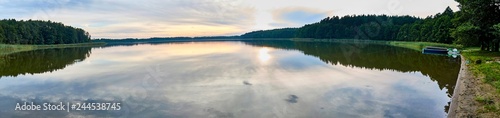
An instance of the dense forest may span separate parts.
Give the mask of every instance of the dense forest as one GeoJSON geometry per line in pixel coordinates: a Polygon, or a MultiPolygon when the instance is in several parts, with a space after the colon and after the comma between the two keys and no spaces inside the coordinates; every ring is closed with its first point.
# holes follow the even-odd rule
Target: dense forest
{"type": "Polygon", "coordinates": [[[384,40],[388,40],[395,39],[397,33],[399,29],[402,25],[413,23],[420,19],[414,17],[408,16],[404,16],[368,15],[362,15],[358,16],[345,16],[341,18],[337,17],[329,17],[324,19],[317,23],[305,25],[299,29],[296,35],[297,38],[326,38],[349,39],[361,39],[384,40]]]}
{"type": "Polygon", "coordinates": [[[298,28],[284,28],[280,29],[264,30],[263,30],[248,32],[250,33],[246,33],[240,37],[245,38],[294,38],[295,36],[295,34],[298,28]]]}
{"type": "Polygon", "coordinates": [[[17,21],[13,19],[5,19],[0,21],[0,43],[7,44],[39,44],[37,45],[46,44],[64,44],[79,43],[90,42],[90,34],[82,29],[69,26],[63,25],[65,24],[48,21],[32,20],[22,21],[24,20],[17,21]]]}
{"type": "Polygon", "coordinates": [[[271,30],[249,32],[240,36],[244,38],[313,38],[328,39],[360,39],[398,41],[412,41],[435,42],[451,44],[452,43],[460,44],[466,46],[480,46],[482,50],[493,51],[499,51],[500,46],[500,1],[496,0],[455,0],[461,4],[459,5],[460,11],[454,12],[451,8],[447,7],[443,12],[435,15],[424,18],[420,18],[409,16],[364,15],[349,15],[341,17],[336,16],[332,17],[328,17],[318,22],[306,25],[299,28],[286,28],[271,30]]]}
{"type": "Polygon", "coordinates": [[[458,15],[452,20],[456,28],[452,28],[452,35],[457,41],[459,43],[466,45],[477,45],[481,46],[481,50],[495,51],[499,52],[500,36],[500,0],[455,0],[460,4],[459,6],[462,12],[458,15]]]}
{"type": "Polygon", "coordinates": [[[430,42],[449,43],[447,44],[453,43],[453,39],[450,34],[450,30],[455,27],[454,26],[454,25],[451,21],[454,17],[455,14],[450,7],[447,7],[445,11],[441,13],[439,13],[433,16],[430,16],[424,19],[411,24],[406,24],[401,27],[397,35],[394,39],[402,41],[419,41],[430,42]]]}
{"type": "MultiPolygon", "coordinates": [[[[243,38],[307,38],[330,39],[360,39],[383,40],[394,40],[417,41],[425,41],[429,38],[433,39],[434,36],[444,37],[450,37],[448,31],[441,32],[436,30],[445,30],[440,27],[447,27],[454,26],[450,23],[441,23],[438,25],[433,25],[438,23],[436,19],[439,19],[439,22],[445,22],[444,18],[450,21],[450,17],[453,17],[453,11],[449,8],[447,8],[443,15],[439,14],[423,19],[410,16],[398,16],[376,15],[349,15],[341,17],[336,16],[332,17],[328,17],[316,23],[306,25],[299,28],[287,28],[270,30],[256,31],[247,33],[242,35],[243,38]],[[440,33],[435,33],[436,31],[440,33]],[[441,35],[446,34],[446,36],[441,35]],[[428,30],[421,30],[426,29],[428,30]]],[[[449,43],[449,38],[444,41],[437,41],[435,42],[449,43]]]]}

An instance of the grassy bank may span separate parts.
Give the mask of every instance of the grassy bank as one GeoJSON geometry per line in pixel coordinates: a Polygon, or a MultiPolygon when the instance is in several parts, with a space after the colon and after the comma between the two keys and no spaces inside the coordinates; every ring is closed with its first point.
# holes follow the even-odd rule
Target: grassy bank
{"type": "Polygon", "coordinates": [[[106,44],[101,42],[96,42],[94,43],[85,43],[71,44],[67,44],[49,45],[18,45],[4,44],[0,44],[0,56],[2,55],[6,55],[19,52],[34,50],[42,49],[61,48],[78,47],[82,47],[101,46],[106,44]]]}
{"type": "Polygon", "coordinates": [[[451,44],[434,43],[430,42],[414,42],[396,41],[388,41],[388,44],[394,46],[407,48],[419,51],[423,50],[421,49],[427,46],[445,47],[450,48],[454,48],[461,49],[462,47],[461,45],[451,44]]]}
{"type": "Polygon", "coordinates": [[[481,78],[483,82],[488,83],[492,85],[500,92],[500,53],[498,52],[481,51],[477,48],[471,48],[467,49],[462,52],[463,54],[469,62],[470,70],[477,76],[481,78]]]}
{"type": "Polygon", "coordinates": [[[311,42],[329,42],[348,43],[357,43],[376,44],[389,45],[399,47],[407,48],[412,49],[418,51],[422,51],[422,48],[429,46],[441,47],[452,48],[462,49],[463,48],[461,45],[451,44],[436,43],[430,42],[417,42],[397,41],[386,41],[370,40],[366,40],[346,39],[319,39],[301,38],[293,38],[292,41],[311,42]]]}
{"type": "Polygon", "coordinates": [[[481,83],[476,86],[480,87],[478,91],[475,95],[475,99],[480,105],[476,112],[479,114],[485,114],[485,116],[500,116],[500,53],[496,52],[480,51],[479,48],[468,48],[462,53],[468,62],[469,69],[474,75],[481,83]],[[480,85],[484,83],[486,85],[480,85]]]}

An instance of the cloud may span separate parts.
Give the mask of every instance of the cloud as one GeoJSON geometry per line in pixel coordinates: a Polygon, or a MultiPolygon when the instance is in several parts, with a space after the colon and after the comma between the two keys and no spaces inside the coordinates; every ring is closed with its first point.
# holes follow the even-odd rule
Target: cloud
{"type": "Polygon", "coordinates": [[[454,0],[442,0],[438,1],[432,0],[375,0],[371,1],[361,0],[344,1],[342,0],[311,0],[307,1],[299,0],[187,0],[164,0],[160,1],[156,0],[122,0],[118,1],[114,0],[0,0],[0,19],[10,18],[21,19],[32,19],[49,20],[59,22],[84,29],[92,34],[93,38],[124,38],[128,37],[135,38],[175,36],[237,35],[254,30],[258,30],[288,27],[298,27],[304,24],[316,22],[328,16],[340,16],[356,14],[378,14],[401,15],[414,15],[422,17],[435,14],[444,10],[447,6],[451,6],[454,10],[458,9],[454,0]]]}
{"type": "Polygon", "coordinates": [[[274,12],[281,9],[292,8],[297,8],[297,7],[313,9],[317,11],[329,12],[333,13],[329,16],[341,16],[357,14],[357,15],[366,14],[377,14],[400,15],[413,15],[421,17],[425,17],[431,15],[441,12],[449,5],[456,12],[458,3],[453,0],[438,0],[440,1],[432,0],[351,0],[347,1],[343,0],[274,0],[253,0],[246,3],[252,6],[255,6],[258,12],[256,14],[256,24],[253,28],[254,30],[271,29],[276,28],[280,28],[284,26],[293,26],[293,24],[285,22],[276,21],[274,16],[274,12]]]}
{"type": "MultiPolygon", "coordinates": [[[[9,9],[18,12],[23,16],[9,16],[24,19],[37,19],[57,21],[65,24],[83,28],[91,33],[95,38],[104,37],[116,38],[131,37],[154,37],[177,36],[191,36],[214,35],[234,35],[246,32],[248,27],[254,24],[254,11],[253,7],[243,6],[240,1],[220,0],[215,1],[209,0],[191,0],[145,1],[136,1],[130,0],[120,1],[106,0],[98,1],[88,0],[79,2],[67,1],[30,1],[26,3],[20,2],[8,1],[14,4],[8,5],[2,7],[14,7],[19,9],[9,9]],[[127,31],[125,32],[116,32],[118,31],[127,31]],[[37,4],[45,4],[40,6],[37,4]],[[192,30],[193,28],[198,30],[192,30]]],[[[5,15],[4,18],[10,18],[5,15]]]]}
{"type": "Polygon", "coordinates": [[[283,27],[296,27],[301,26],[305,24],[313,23],[325,18],[325,17],[330,16],[332,12],[330,11],[323,11],[315,9],[302,7],[289,7],[287,8],[277,9],[272,12],[273,19],[277,22],[275,22],[268,24],[272,26],[283,27]]]}
{"type": "Polygon", "coordinates": [[[11,13],[0,14],[0,17],[5,18],[10,18],[29,15],[32,15],[38,12],[42,12],[46,13],[55,10],[63,8],[70,8],[78,6],[82,6],[86,5],[92,1],[88,0],[20,0],[1,0],[0,3],[0,9],[5,10],[11,13]]]}

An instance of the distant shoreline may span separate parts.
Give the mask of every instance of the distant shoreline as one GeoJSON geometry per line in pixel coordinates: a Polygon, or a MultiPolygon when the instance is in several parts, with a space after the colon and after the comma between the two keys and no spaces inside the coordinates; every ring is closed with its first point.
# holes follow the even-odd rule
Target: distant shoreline
{"type": "Polygon", "coordinates": [[[351,39],[324,39],[302,38],[224,38],[220,39],[214,38],[183,38],[179,39],[173,38],[152,38],[148,39],[118,39],[96,40],[92,40],[95,42],[103,42],[110,45],[118,45],[123,44],[121,45],[138,44],[157,43],[180,42],[193,42],[216,41],[242,41],[265,40],[285,40],[306,42],[310,41],[311,42],[323,42],[356,43],[361,43],[378,44],[389,45],[399,47],[407,48],[419,51],[426,46],[434,46],[452,48],[457,48],[459,49],[463,47],[461,45],[449,44],[438,43],[428,42],[417,42],[399,41],[395,41],[373,40],[351,39]]]}
{"type": "Polygon", "coordinates": [[[172,38],[160,38],[156,39],[152,38],[150,39],[106,39],[104,40],[100,39],[96,39],[92,41],[95,42],[103,42],[107,44],[135,44],[154,43],[159,43],[178,42],[195,42],[214,41],[241,41],[260,40],[289,40],[291,39],[283,38],[223,38],[219,39],[215,38],[211,39],[203,38],[202,39],[194,38],[178,39],[172,38]]]}

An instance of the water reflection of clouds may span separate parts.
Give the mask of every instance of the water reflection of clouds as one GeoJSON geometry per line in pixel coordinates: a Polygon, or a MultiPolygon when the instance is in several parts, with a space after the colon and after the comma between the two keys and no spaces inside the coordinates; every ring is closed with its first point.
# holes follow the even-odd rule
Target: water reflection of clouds
{"type": "Polygon", "coordinates": [[[259,49],[258,58],[260,62],[266,64],[269,59],[271,59],[271,55],[269,53],[269,48],[265,47],[259,49]]]}
{"type": "MultiPolygon", "coordinates": [[[[191,50],[187,50],[181,54],[175,54],[178,50],[166,48],[177,44],[157,45],[145,45],[136,47],[118,48],[109,48],[93,51],[93,55],[85,61],[115,62],[105,67],[100,63],[79,63],[55,72],[14,78],[2,78],[0,83],[2,94],[0,98],[5,98],[5,102],[0,102],[0,113],[13,116],[20,113],[10,111],[17,101],[30,101],[34,97],[38,101],[108,101],[113,100],[123,102],[126,110],[117,112],[105,112],[99,113],[89,112],[51,113],[65,116],[108,117],[120,116],[137,117],[202,117],[206,116],[223,117],[330,117],[396,117],[417,116],[426,117],[430,116],[441,117],[445,114],[444,110],[448,97],[444,94],[435,95],[446,91],[440,91],[438,84],[427,84],[433,80],[419,73],[405,73],[389,70],[376,70],[327,64],[315,57],[305,55],[299,51],[275,49],[269,49],[268,55],[273,56],[268,65],[261,65],[257,56],[260,48],[230,42],[207,43],[218,46],[228,45],[237,47],[220,50],[209,50],[205,52],[195,53],[191,50]],[[112,53],[116,51],[126,51],[129,50],[140,52],[147,51],[152,51],[130,55],[123,53],[112,53]],[[132,56],[139,56],[132,59],[124,59],[132,56]],[[251,83],[251,86],[245,85],[244,82],[251,83]],[[290,104],[286,99],[295,103],[290,104]],[[295,96],[290,99],[290,94],[295,96]]],[[[48,112],[23,112],[24,116],[50,116],[48,112]]],[[[183,43],[180,49],[185,46],[195,48],[199,43],[183,43]]]]}
{"type": "Polygon", "coordinates": [[[306,56],[302,53],[298,51],[290,51],[280,50],[273,53],[281,53],[281,55],[277,55],[276,59],[277,58],[275,63],[277,67],[280,67],[280,69],[284,69],[290,71],[296,71],[307,70],[311,68],[319,66],[322,67],[327,67],[331,65],[326,64],[317,58],[312,56],[306,56]]]}
{"type": "Polygon", "coordinates": [[[155,59],[163,59],[168,58],[174,56],[186,56],[201,55],[212,54],[229,53],[236,52],[240,50],[242,44],[235,43],[231,43],[197,42],[186,42],[188,43],[183,43],[163,44],[154,46],[148,45],[140,45],[134,46],[137,48],[123,47],[110,47],[114,49],[100,50],[95,50],[93,53],[97,54],[93,58],[103,58],[113,60],[119,60],[127,62],[134,61],[149,61],[155,59]]]}
{"type": "Polygon", "coordinates": [[[416,117],[445,117],[444,107],[431,107],[434,106],[438,106],[438,101],[436,101],[426,95],[420,95],[418,91],[413,91],[408,88],[402,89],[398,87],[394,87],[391,91],[386,91],[385,95],[379,95],[375,94],[377,90],[370,89],[366,88],[350,87],[339,87],[327,92],[323,98],[329,101],[328,106],[326,109],[340,117],[409,117],[407,116],[416,117]],[[443,113],[435,112],[437,111],[443,111],[443,113]]]}

